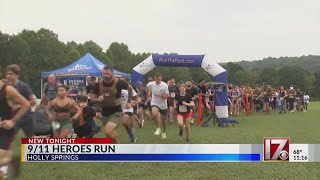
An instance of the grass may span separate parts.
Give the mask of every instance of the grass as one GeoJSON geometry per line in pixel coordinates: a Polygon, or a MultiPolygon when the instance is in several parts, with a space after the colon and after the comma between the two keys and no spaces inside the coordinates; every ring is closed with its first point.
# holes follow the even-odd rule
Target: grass
{"type": "MultiPolygon", "coordinates": [[[[152,180],[162,179],[246,179],[320,179],[320,163],[24,163],[22,166],[22,175],[19,179],[28,180],[57,179],[61,180],[66,179],[75,179],[79,180],[84,179],[154,179],[152,180]]],[[[249,117],[242,116],[235,118],[241,123],[235,127],[223,128],[213,127],[212,123],[208,128],[199,128],[194,125],[191,130],[191,143],[198,144],[263,144],[263,137],[290,137],[291,143],[320,144],[319,132],[320,122],[320,102],[315,102],[310,104],[310,108],[308,112],[296,112],[292,114],[279,115],[278,113],[254,113],[249,117]]],[[[167,134],[168,140],[163,140],[153,135],[155,129],[152,122],[148,121],[143,129],[135,129],[139,139],[137,143],[146,144],[180,144],[185,143],[184,139],[178,138],[177,124],[170,124],[167,134]]],[[[128,139],[126,135],[123,126],[117,130],[122,143],[127,143],[128,139]]],[[[17,154],[19,150],[19,140],[16,141],[14,146],[17,154]]],[[[97,135],[103,137],[103,134],[97,135]]]]}

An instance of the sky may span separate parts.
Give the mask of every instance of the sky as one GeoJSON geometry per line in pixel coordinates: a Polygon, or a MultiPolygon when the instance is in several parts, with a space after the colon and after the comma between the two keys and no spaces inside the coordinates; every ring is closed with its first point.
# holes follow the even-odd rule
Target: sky
{"type": "Polygon", "coordinates": [[[314,0],[50,0],[0,0],[0,31],[9,34],[16,34],[25,29],[37,31],[41,28],[47,28],[59,35],[59,40],[64,42],[73,41],[80,43],[92,40],[106,50],[112,42],[121,42],[127,44],[132,53],[152,52],[157,53],[204,54],[218,62],[224,62],[246,60],[257,60],[270,57],[313,55],[320,55],[320,0],[314,0]]]}

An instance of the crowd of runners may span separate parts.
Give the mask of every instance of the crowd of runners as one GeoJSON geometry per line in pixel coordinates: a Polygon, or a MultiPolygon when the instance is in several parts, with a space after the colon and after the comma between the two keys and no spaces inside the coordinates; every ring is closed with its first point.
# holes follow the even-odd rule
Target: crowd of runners
{"type": "MultiPolygon", "coordinates": [[[[173,123],[177,121],[178,126],[177,135],[182,137],[184,133],[186,142],[190,143],[190,127],[197,115],[200,99],[204,106],[203,110],[205,115],[209,112],[206,106],[211,100],[214,105],[215,96],[213,88],[202,79],[197,83],[193,80],[176,83],[174,79],[164,82],[161,74],[157,73],[152,77],[148,77],[148,83],[138,82],[136,86],[131,85],[130,81],[125,77],[116,78],[113,73],[113,69],[107,66],[103,68],[101,81],[96,77],[87,77],[87,85],[85,89],[85,93],[74,98],[69,96],[69,87],[61,85],[57,82],[55,75],[49,75],[43,89],[43,97],[38,105],[36,97],[28,85],[19,80],[20,72],[20,66],[13,64],[6,67],[0,82],[0,178],[8,173],[8,169],[12,169],[10,176],[15,177],[20,159],[12,158],[11,145],[20,128],[24,133],[25,137],[45,136],[59,138],[69,138],[73,137],[90,138],[102,130],[106,137],[112,138],[114,143],[119,143],[116,128],[121,125],[125,127],[130,143],[134,143],[138,140],[135,131],[136,124],[142,129],[147,119],[154,121],[155,130],[154,135],[159,136],[163,139],[167,139],[167,123],[173,123]],[[96,120],[103,122],[101,127],[97,125],[96,120]]],[[[282,86],[277,89],[267,85],[257,86],[253,89],[248,84],[241,86],[235,86],[229,83],[225,89],[228,95],[230,116],[239,116],[245,111],[267,112],[274,111],[281,113],[300,111],[308,111],[309,95],[292,86],[288,88],[282,86]]]]}
{"type": "Polygon", "coordinates": [[[263,112],[278,111],[280,114],[288,112],[292,113],[296,111],[307,112],[310,99],[308,92],[302,92],[299,88],[295,88],[292,84],[289,88],[284,86],[280,86],[279,88],[274,88],[270,85],[255,86],[257,87],[253,88],[247,84],[240,86],[235,86],[229,83],[228,87],[228,91],[229,111],[230,115],[237,116],[242,112],[249,111],[246,109],[246,105],[250,111],[263,112]]]}

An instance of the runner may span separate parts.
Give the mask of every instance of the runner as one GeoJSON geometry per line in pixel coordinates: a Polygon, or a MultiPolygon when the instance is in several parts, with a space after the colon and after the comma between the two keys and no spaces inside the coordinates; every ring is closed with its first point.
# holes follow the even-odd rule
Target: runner
{"type": "Polygon", "coordinates": [[[54,138],[68,138],[69,135],[72,134],[73,126],[72,127],[73,121],[77,120],[81,114],[81,109],[74,100],[67,97],[68,87],[66,86],[62,86],[58,87],[58,97],[57,97],[49,102],[46,111],[50,120],[53,121],[54,138]],[[74,116],[70,117],[73,109],[76,110],[76,114],[74,116]]]}
{"type": "Polygon", "coordinates": [[[175,102],[175,95],[178,94],[179,89],[178,88],[175,84],[174,79],[170,80],[168,82],[169,95],[170,93],[169,99],[168,97],[167,102],[169,109],[169,117],[170,123],[173,123],[173,121],[174,107],[173,109],[175,102]]]}
{"type": "MultiPolygon", "coordinates": [[[[7,66],[6,71],[6,78],[9,82],[9,84],[13,86],[24,98],[28,100],[31,106],[35,106],[36,104],[36,99],[31,89],[28,85],[23,82],[19,80],[20,68],[18,65],[14,64],[7,66]]],[[[31,137],[34,135],[33,128],[33,120],[31,110],[30,108],[25,114],[18,122],[16,125],[16,132],[17,134],[20,129],[22,129],[26,137],[31,137]]]]}
{"type": "Polygon", "coordinates": [[[192,97],[191,95],[186,93],[186,89],[185,85],[181,85],[179,89],[180,91],[180,92],[175,98],[175,99],[177,103],[175,105],[177,109],[177,119],[179,130],[179,136],[181,137],[183,134],[183,128],[185,125],[186,133],[186,140],[189,144],[190,140],[190,122],[192,115],[191,109],[192,111],[192,109],[195,105],[192,99],[192,97]]]}
{"type": "Polygon", "coordinates": [[[289,109],[290,113],[294,113],[294,103],[296,94],[296,90],[294,89],[293,85],[291,85],[289,90],[288,91],[288,99],[290,106],[289,104],[289,109]]]}
{"type": "Polygon", "coordinates": [[[7,175],[9,180],[17,177],[19,173],[19,165],[20,159],[16,157],[12,158],[11,144],[12,144],[15,134],[14,128],[17,123],[21,118],[27,112],[30,107],[29,102],[21,95],[20,95],[16,89],[3,83],[4,82],[0,81],[0,137],[0,179],[4,179],[7,175]],[[13,102],[19,106],[19,108],[15,114],[12,113],[13,111],[12,107],[9,106],[9,101],[13,102]],[[7,172],[12,169],[11,174],[7,172]]]}
{"type": "Polygon", "coordinates": [[[131,104],[132,94],[132,86],[124,81],[123,80],[119,80],[115,78],[113,72],[113,68],[105,66],[102,71],[103,79],[99,83],[99,97],[90,99],[94,102],[101,102],[102,110],[102,117],[101,119],[103,123],[104,131],[106,137],[112,138],[114,143],[119,143],[116,132],[115,131],[117,127],[121,124],[122,109],[121,108],[121,89],[128,89],[128,101],[127,105],[129,109],[131,104]]]}
{"type": "Polygon", "coordinates": [[[296,107],[297,111],[298,111],[302,112],[303,110],[303,97],[304,95],[302,91],[298,88],[297,89],[296,96],[295,100],[296,98],[296,107]]]}
{"type": "Polygon", "coordinates": [[[88,97],[88,104],[89,106],[93,106],[96,112],[96,116],[97,118],[101,118],[101,104],[99,103],[95,103],[91,102],[91,97],[96,98],[99,96],[99,85],[100,84],[96,83],[96,77],[90,76],[89,75],[86,79],[87,81],[87,85],[85,89],[88,97]]]}
{"type": "Polygon", "coordinates": [[[121,92],[121,98],[122,104],[121,102],[121,107],[123,114],[122,119],[122,123],[124,126],[126,130],[128,135],[129,135],[130,143],[134,143],[137,141],[137,137],[136,137],[134,132],[135,122],[138,120],[137,115],[136,113],[135,115],[134,109],[138,107],[137,106],[140,101],[140,99],[134,89],[130,90],[132,91],[133,100],[135,100],[130,102],[132,103],[128,103],[128,95],[129,97],[128,90],[126,89],[122,89],[121,92]]]}
{"type": "Polygon", "coordinates": [[[241,94],[240,96],[240,91],[238,86],[235,86],[231,91],[231,100],[230,115],[235,115],[233,116],[239,115],[240,100],[241,94]]]}
{"type": "Polygon", "coordinates": [[[304,95],[303,99],[304,103],[304,112],[307,112],[308,108],[308,106],[310,99],[309,93],[308,92],[304,95]]]}
{"type": "Polygon", "coordinates": [[[258,86],[256,86],[255,90],[253,92],[254,96],[254,100],[255,108],[256,112],[259,112],[263,110],[263,94],[262,89],[258,86]]]}
{"type": "Polygon", "coordinates": [[[141,119],[141,123],[139,125],[140,128],[143,128],[144,124],[144,121],[147,116],[148,116],[147,111],[148,107],[147,88],[143,85],[141,81],[139,81],[137,85],[138,96],[141,98],[141,101],[138,106],[139,108],[139,115],[141,119]]]}
{"type": "Polygon", "coordinates": [[[270,110],[270,104],[273,92],[273,90],[271,86],[272,85],[268,85],[264,87],[264,109],[263,107],[264,112],[269,112],[270,110]]]}
{"type": "Polygon", "coordinates": [[[74,130],[77,135],[77,137],[82,138],[92,138],[97,131],[95,122],[93,118],[96,116],[96,112],[94,108],[90,106],[88,106],[88,97],[83,95],[80,95],[78,98],[79,106],[81,109],[81,113],[78,121],[74,121],[73,124],[74,130]]]}
{"type": "Polygon", "coordinates": [[[148,83],[147,88],[148,86],[148,94],[149,100],[151,95],[152,95],[151,101],[152,113],[152,117],[155,123],[156,128],[155,135],[160,135],[161,133],[160,124],[160,120],[162,120],[163,128],[162,135],[162,139],[166,139],[166,125],[167,127],[166,117],[168,113],[167,104],[167,99],[169,96],[169,92],[168,85],[162,81],[162,75],[158,73],[154,76],[155,81],[148,83]]]}
{"type": "MultiPolygon", "coordinates": [[[[196,88],[194,83],[191,82],[193,81],[187,81],[185,85],[186,85],[186,93],[190,95],[192,98],[192,100],[195,104],[195,106],[191,109],[193,110],[191,110],[193,114],[197,112],[196,108],[196,103],[198,100],[198,92],[196,88]]],[[[190,123],[192,124],[194,123],[194,119],[192,115],[190,123]]]]}
{"type": "Polygon", "coordinates": [[[285,113],[286,111],[286,100],[285,100],[287,96],[287,92],[282,85],[280,88],[279,96],[280,104],[280,109],[279,114],[283,113],[281,112],[285,113]]]}
{"type": "Polygon", "coordinates": [[[141,100],[139,96],[137,95],[137,91],[135,87],[131,84],[129,79],[127,77],[123,76],[119,79],[126,81],[125,82],[131,85],[133,90],[132,92],[134,91],[136,95],[130,100],[135,102],[130,103],[133,108],[133,115],[131,117],[131,121],[132,119],[131,124],[132,122],[131,126],[134,127],[135,127],[137,121],[139,125],[140,128],[141,126],[141,122],[139,118],[138,111],[139,108],[137,102],[139,103],[141,100]]]}
{"type": "Polygon", "coordinates": [[[207,116],[207,108],[205,108],[206,106],[206,101],[205,103],[206,95],[206,88],[205,83],[206,83],[204,79],[202,79],[199,81],[199,85],[197,86],[199,89],[199,95],[203,96],[202,97],[203,102],[202,105],[204,107],[203,110],[203,115],[207,116]]]}

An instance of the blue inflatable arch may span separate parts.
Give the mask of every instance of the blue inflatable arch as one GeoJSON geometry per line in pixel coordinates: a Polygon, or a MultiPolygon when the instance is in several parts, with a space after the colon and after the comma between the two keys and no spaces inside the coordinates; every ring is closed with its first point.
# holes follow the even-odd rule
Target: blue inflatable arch
{"type": "MultiPolygon", "coordinates": [[[[132,83],[136,85],[138,81],[142,81],[144,75],[153,69],[158,66],[182,67],[201,67],[211,75],[213,76],[213,81],[219,83],[227,84],[227,73],[225,69],[215,62],[208,58],[204,55],[167,55],[153,54],[133,68],[131,79],[132,83]]],[[[216,101],[215,99],[216,107],[216,113],[221,122],[224,123],[228,122],[228,105],[227,92],[223,91],[216,91],[216,101]]]]}

